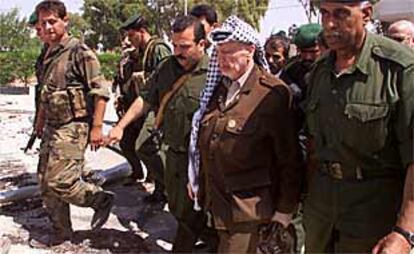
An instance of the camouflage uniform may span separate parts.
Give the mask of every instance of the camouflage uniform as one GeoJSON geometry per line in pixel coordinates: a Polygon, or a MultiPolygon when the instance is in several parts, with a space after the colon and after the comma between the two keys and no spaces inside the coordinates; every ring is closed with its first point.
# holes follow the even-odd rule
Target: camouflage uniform
{"type": "Polygon", "coordinates": [[[67,234],[71,232],[71,226],[69,208],[69,203],[84,207],[92,207],[97,211],[100,207],[102,189],[95,185],[84,181],[82,174],[84,163],[84,153],[88,143],[89,125],[92,114],[91,104],[94,96],[109,98],[109,90],[103,86],[104,79],[100,72],[100,66],[98,60],[91,50],[74,38],[68,38],[51,50],[43,62],[43,69],[40,82],[42,86],[40,98],[40,105],[45,112],[46,125],[42,139],[40,157],[38,167],[39,181],[43,200],[57,234],[67,234]]]}

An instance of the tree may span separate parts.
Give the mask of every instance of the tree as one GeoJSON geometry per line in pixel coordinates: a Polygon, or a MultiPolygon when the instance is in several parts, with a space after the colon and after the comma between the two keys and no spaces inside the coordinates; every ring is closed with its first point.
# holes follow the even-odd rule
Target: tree
{"type": "Polygon", "coordinates": [[[77,13],[68,13],[70,22],[69,29],[70,34],[76,37],[83,39],[85,32],[89,30],[90,29],[90,25],[89,24],[82,16],[77,13]]]}
{"type": "MultiPolygon", "coordinates": [[[[103,43],[105,48],[112,48],[119,45],[119,28],[122,23],[134,14],[140,14],[146,17],[151,25],[150,32],[160,35],[169,34],[171,29],[171,24],[176,16],[184,14],[185,0],[89,0],[85,0],[83,8],[84,12],[83,18],[89,23],[90,29],[87,33],[86,40],[91,46],[95,45],[99,42],[103,43]]],[[[215,0],[187,0],[189,9],[196,4],[201,3],[208,3],[215,7],[221,20],[223,20],[231,14],[235,14],[258,29],[260,20],[264,15],[268,7],[269,0],[223,0],[219,1],[215,0]]]]}
{"type": "Polygon", "coordinates": [[[0,51],[14,51],[23,47],[30,37],[30,29],[27,25],[25,18],[19,18],[19,13],[18,9],[12,9],[11,11],[4,13],[0,13],[0,51]]]}

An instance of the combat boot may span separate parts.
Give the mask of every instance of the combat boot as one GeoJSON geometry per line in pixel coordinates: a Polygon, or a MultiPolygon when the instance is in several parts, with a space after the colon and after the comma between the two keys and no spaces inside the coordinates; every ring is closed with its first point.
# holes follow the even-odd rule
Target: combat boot
{"type": "Polygon", "coordinates": [[[33,248],[47,248],[55,246],[62,244],[67,241],[70,241],[72,237],[73,232],[72,231],[62,232],[53,231],[46,234],[45,234],[35,238],[31,238],[29,242],[29,246],[33,248]]]}
{"type": "Polygon", "coordinates": [[[113,208],[113,203],[115,195],[113,192],[107,191],[102,191],[95,194],[95,199],[92,207],[95,211],[95,212],[92,218],[91,225],[92,230],[95,230],[100,228],[105,224],[109,217],[112,206],[113,208]]]}

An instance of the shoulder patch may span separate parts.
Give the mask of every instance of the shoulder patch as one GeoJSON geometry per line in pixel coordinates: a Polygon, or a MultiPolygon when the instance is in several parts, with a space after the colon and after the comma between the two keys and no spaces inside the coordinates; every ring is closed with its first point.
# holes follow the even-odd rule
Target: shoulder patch
{"type": "Polygon", "coordinates": [[[372,53],[377,56],[381,58],[386,59],[401,65],[405,68],[409,66],[414,64],[414,51],[411,49],[399,43],[395,42],[390,39],[383,37],[385,38],[376,38],[376,44],[372,48],[372,53]]]}

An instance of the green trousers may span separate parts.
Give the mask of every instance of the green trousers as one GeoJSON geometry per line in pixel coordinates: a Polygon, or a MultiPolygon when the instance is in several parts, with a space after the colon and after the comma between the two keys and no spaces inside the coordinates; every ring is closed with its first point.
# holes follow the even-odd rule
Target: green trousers
{"type": "Polygon", "coordinates": [[[403,177],[378,178],[374,179],[358,180],[347,181],[343,180],[335,180],[332,177],[321,172],[316,172],[312,178],[309,187],[309,195],[305,201],[304,214],[304,224],[306,233],[305,248],[306,252],[311,253],[331,253],[335,252],[340,253],[344,252],[365,253],[369,253],[379,239],[389,233],[396,221],[401,202],[402,194],[402,189],[404,185],[403,177]]]}

